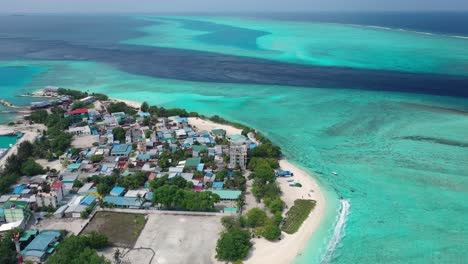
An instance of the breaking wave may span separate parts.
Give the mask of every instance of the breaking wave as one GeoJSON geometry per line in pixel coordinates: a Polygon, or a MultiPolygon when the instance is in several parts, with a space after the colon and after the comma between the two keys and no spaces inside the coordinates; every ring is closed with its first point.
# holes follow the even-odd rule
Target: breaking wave
{"type": "Polygon", "coordinates": [[[340,212],[337,217],[337,221],[334,229],[332,237],[326,249],[326,252],[322,261],[322,263],[329,263],[332,259],[335,251],[340,244],[340,242],[345,235],[345,229],[349,214],[351,205],[349,200],[345,199],[340,199],[340,212]]]}

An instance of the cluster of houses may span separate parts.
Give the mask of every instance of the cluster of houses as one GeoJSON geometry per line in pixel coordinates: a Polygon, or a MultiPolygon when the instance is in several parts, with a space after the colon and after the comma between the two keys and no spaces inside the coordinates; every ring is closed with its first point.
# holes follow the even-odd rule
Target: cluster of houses
{"type": "MultiPolygon", "coordinates": [[[[43,217],[34,211],[42,211],[46,208],[49,213],[48,217],[60,218],[65,217],[82,217],[82,212],[93,207],[100,201],[116,207],[137,209],[153,207],[149,182],[154,179],[166,176],[170,179],[179,176],[192,183],[195,191],[211,191],[218,194],[222,200],[232,201],[240,198],[241,190],[225,190],[223,181],[216,181],[216,173],[221,170],[228,170],[228,176],[233,174],[233,171],[245,169],[247,161],[247,150],[256,147],[255,142],[242,135],[232,135],[227,138],[225,130],[219,129],[204,131],[191,126],[188,119],[180,116],[153,118],[150,125],[144,125],[146,119],[150,118],[150,113],[141,111],[131,116],[124,112],[108,113],[105,101],[100,109],[80,108],[67,111],[64,116],[72,122],[67,132],[87,140],[90,145],[77,151],[66,153],[59,159],[67,167],[60,172],[26,178],[15,187],[11,193],[0,197],[0,232],[26,227],[29,221],[43,217]],[[146,184],[135,190],[128,190],[116,185],[108,196],[102,197],[98,194],[96,186],[91,182],[87,183],[88,177],[114,175],[118,172],[119,177],[129,177],[140,171],[144,172],[147,178],[146,184]],[[191,155],[176,163],[169,159],[170,165],[161,167],[158,165],[163,153],[173,153],[180,150],[191,155]],[[125,139],[117,140],[113,132],[116,127],[124,128],[125,139]],[[84,184],[78,188],[75,183],[78,181],[84,184]]],[[[92,96],[80,100],[90,104],[96,100],[92,96]]]]}

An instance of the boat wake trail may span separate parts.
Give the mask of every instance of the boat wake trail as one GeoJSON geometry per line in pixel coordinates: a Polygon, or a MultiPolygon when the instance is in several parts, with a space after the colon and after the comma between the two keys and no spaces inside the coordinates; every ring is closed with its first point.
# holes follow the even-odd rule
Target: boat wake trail
{"type": "Polygon", "coordinates": [[[326,252],[322,261],[323,264],[330,263],[333,257],[334,252],[340,244],[341,239],[345,236],[345,229],[348,218],[350,211],[351,203],[350,205],[350,200],[344,199],[340,199],[340,212],[337,218],[337,221],[333,233],[332,237],[327,247],[326,252]]]}

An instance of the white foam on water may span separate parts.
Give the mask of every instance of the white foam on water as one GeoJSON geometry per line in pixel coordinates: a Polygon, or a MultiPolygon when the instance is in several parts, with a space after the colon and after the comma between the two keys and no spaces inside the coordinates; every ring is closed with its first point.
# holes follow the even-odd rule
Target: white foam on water
{"type": "Polygon", "coordinates": [[[340,210],[332,236],[326,250],[322,263],[328,263],[332,260],[334,252],[338,248],[343,237],[345,237],[345,231],[346,225],[350,211],[351,203],[350,205],[350,200],[344,199],[340,199],[340,210]]]}

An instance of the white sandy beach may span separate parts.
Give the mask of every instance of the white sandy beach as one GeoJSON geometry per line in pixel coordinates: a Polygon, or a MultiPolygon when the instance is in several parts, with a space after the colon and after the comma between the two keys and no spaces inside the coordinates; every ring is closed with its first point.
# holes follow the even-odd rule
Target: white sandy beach
{"type": "Polygon", "coordinates": [[[25,123],[26,124],[19,124],[12,126],[0,125],[0,135],[2,135],[16,132],[20,132],[24,134],[17,142],[0,161],[0,168],[4,166],[6,159],[17,151],[17,147],[21,142],[26,141],[34,142],[35,140],[46,127],[41,124],[34,124],[30,125],[25,123]]]}
{"type": "Polygon", "coordinates": [[[300,254],[313,234],[318,228],[325,215],[325,198],[317,183],[311,175],[292,164],[285,159],[281,159],[279,164],[283,170],[288,170],[294,172],[293,180],[302,184],[302,188],[293,187],[289,186],[288,178],[278,178],[277,182],[279,183],[283,194],[282,198],[290,209],[296,199],[311,199],[317,201],[316,206],[299,230],[294,234],[287,234],[283,232],[282,241],[272,242],[262,239],[254,239],[253,253],[244,263],[266,264],[273,263],[291,263],[295,257],[300,254]]]}
{"type": "Polygon", "coordinates": [[[229,125],[218,124],[211,121],[195,117],[192,117],[188,118],[190,124],[201,130],[205,130],[210,131],[214,129],[223,129],[226,131],[226,135],[229,136],[237,134],[241,134],[242,130],[229,125]]]}
{"type": "MultiPolygon", "coordinates": [[[[262,238],[253,240],[254,246],[249,258],[244,261],[244,263],[261,264],[269,264],[273,263],[277,264],[288,263],[292,262],[295,257],[300,254],[313,234],[317,229],[323,219],[325,212],[325,198],[319,186],[312,176],[303,170],[292,164],[285,159],[281,159],[279,164],[283,170],[288,170],[293,172],[294,176],[290,178],[278,178],[277,181],[280,186],[283,193],[282,197],[289,209],[294,204],[295,199],[309,199],[317,201],[316,206],[299,230],[294,234],[287,234],[283,232],[281,241],[273,242],[268,241],[262,238]],[[302,184],[302,188],[294,187],[289,186],[288,179],[292,179],[302,184]]],[[[217,124],[211,121],[198,118],[189,118],[189,123],[197,128],[209,131],[213,129],[226,129],[227,135],[240,134],[241,130],[228,125],[217,124]]]]}

